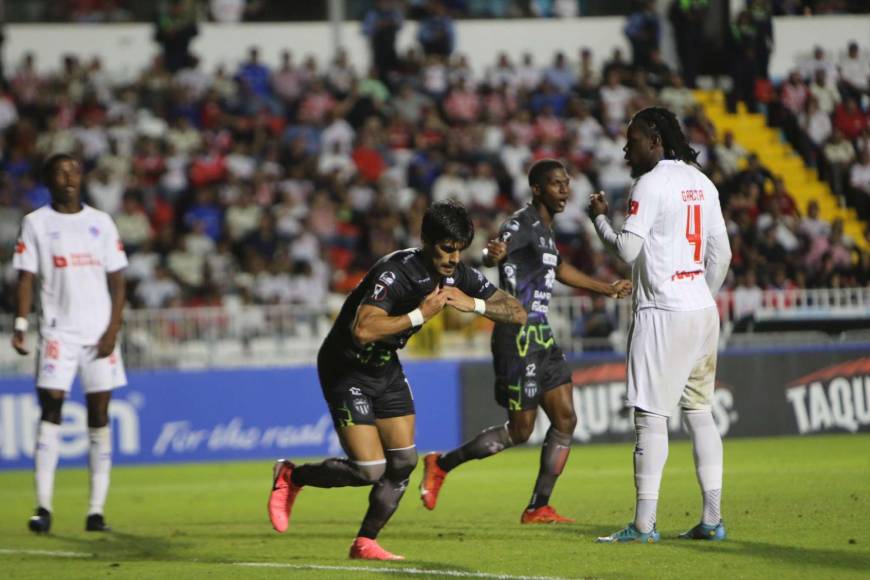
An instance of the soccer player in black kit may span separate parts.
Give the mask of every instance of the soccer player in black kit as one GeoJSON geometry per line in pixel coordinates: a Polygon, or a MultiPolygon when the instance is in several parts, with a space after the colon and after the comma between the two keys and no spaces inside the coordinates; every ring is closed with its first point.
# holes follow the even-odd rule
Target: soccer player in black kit
{"type": "Polygon", "coordinates": [[[523,325],[496,323],[492,337],[496,401],[508,412],[508,422],[488,428],[458,448],[445,454],[431,453],[424,457],[424,474],[420,490],[424,506],[430,510],[435,508],[441,487],[448,472],[467,461],[491,456],[509,447],[526,442],[533,431],[539,405],[552,422],[543,443],[538,475],[530,502],[521,515],[521,524],[568,523],[575,521],[558,514],[549,504],[549,498],[567,460],[576,423],[570,369],[560,348],[555,345],[547,314],[555,280],[572,287],[587,290],[615,298],[626,297],[631,291],[631,282],[621,279],[612,284],[592,279],[561,259],[555,244],[552,228],[554,216],[564,210],[570,194],[568,174],[558,160],[544,159],[534,163],[528,175],[533,196],[532,202],[512,215],[502,226],[498,237],[488,244],[484,262],[490,267],[498,264],[501,288],[519,299],[528,313],[527,323],[523,325]]]}
{"type": "Polygon", "coordinates": [[[397,508],[418,459],[414,442],[415,410],[411,391],[396,353],[422,325],[448,306],[462,312],[475,312],[501,324],[525,325],[527,314],[520,301],[492,285],[480,272],[459,262],[460,252],[470,244],[475,229],[466,210],[454,201],[434,204],[425,213],[422,224],[423,247],[398,251],[381,258],[349,296],[318,354],[318,371],[321,387],[347,458],[330,458],[320,463],[297,465],[284,459],[276,462],[268,509],[274,530],[285,532],[296,496],[304,486],[324,487],[372,486],[368,510],[350,550],[350,558],[377,560],[404,559],[380,547],[375,538],[397,508]]]}

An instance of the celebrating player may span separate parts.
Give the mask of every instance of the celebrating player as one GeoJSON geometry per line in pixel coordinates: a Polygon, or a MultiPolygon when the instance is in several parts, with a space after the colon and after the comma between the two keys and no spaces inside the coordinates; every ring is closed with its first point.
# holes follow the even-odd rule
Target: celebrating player
{"type": "Polygon", "coordinates": [[[560,348],[555,345],[547,314],[555,280],[576,288],[584,289],[613,297],[626,297],[631,291],[630,281],[622,280],[610,284],[592,279],[561,259],[555,244],[552,228],[554,216],[565,208],[570,193],[568,173],[559,161],[547,159],[535,162],[528,175],[533,197],[531,203],[511,216],[502,226],[498,237],[488,244],[485,260],[488,266],[499,265],[501,288],[519,298],[528,314],[526,325],[499,322],[495,326],[492,341],[495,375],[495,394],[498,404],[507,409],[508,421],[502,425],[491,426],[458,448],[445,454],[431,453],[424,458],[424,475],[420,490],[424,506],[431,510],[435,508],[439,493],[448,472],[469,460],[489,457],[507,448],[527,441],[533,430],[539,405],[543,408],[551,423],[543,444],[538,475],[530,502],[520,518],[522,523],[562,523],[575,521],[558,514],[549,504],[549,498],[567,460],[576,423],[570,369],[560,348]]]}
{"type": "Polygon", "coordinates": [[[634,318],[627,354],[627,406],[633,407],[636,436],[634,467],[637,497],[635,521],[599,542],[657,542],[660,536],[656,529],[656,513],[660,483],[668,452],[668,418],[679,403],[684,422],[692,438],[696,471],[703,495],[703,511],[700,523],[680,536],[685,539],[724,540],[726,533],[720,514],[723,465],[722,442],[711,412],[717,358],[719,319],[714,297],[727,274],[731,253],[716,186],[694,166],[697,154],[688,144],[674,115],[666,109],[654,107],[639,111],[629,124],[626,157],[636,181],[631,192],[626,220],[621,233],[615,233],[606,217],[608,207],[602,193],[594,195],[589,208],[598,234],[608,249],[632,265],[634,318]]]}
{"type": "Polygon", "coordinates": [[[112,444],[108,413],[112,390],[127,383],[117,342],[125,296],[123,270],[128,263],[115,225],[108,214],[80,203],[81,169],[79,163],[70,155],[58,154],[49,158],[44,165],[44,177],[51,194],[51,203],[25,216],[12,264],[18,271],[17,308],[12,345],[22,356],[28,353],[25,336],[27,329],[35,277],[40,277],[40,335],[36,383],[41,412],[35,452],[35,475],[38,507],[28,526],[36,533],[48,533],[51,527],[54,478],[59,456],[59,438],[62,404],[78,371],[86,397],[89,434],[90,500],[85,529],[89,531],[110,531],[102,515],[110,480],[112,444]]]}
{"type": "Polygon", "coordinates": [[[474,228],[466,209],[452,201],[433,204],[424,215],[422,226],[423,248],[397,251],[382,258],[348,297],[318,354],[318,372],[322,389],[347,458],[331,458],[317,464],[296,465],[283,459],[276,463],[268,510],[275,531],[286,531],[295,499],[302,487],[372,486],[368,510],[350,550],[350,558],[377,560],[404,559],[381,548],[375,539],[396,509],[418,460],[414,441],[415,411],[411,390],[396,353],[427,322],[447,305],[463,312],[475,312],[499,323],[524,324],[527,315],[518,300],[493,286],[481,273],[459,262],[460,252],[471,243],[474,228]]]}

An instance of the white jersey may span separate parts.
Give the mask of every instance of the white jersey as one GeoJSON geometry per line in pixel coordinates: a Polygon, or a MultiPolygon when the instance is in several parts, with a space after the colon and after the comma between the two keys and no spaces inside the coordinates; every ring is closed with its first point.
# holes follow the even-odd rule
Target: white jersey
{"type": "Polygon", "coordinates": [[[86,205],[79,212],[72,214],[59,213],[47,205],[24,217],[13,261],[14,268],[34,273],[38,276],[40,285],[40,334],[44,337],[82,345],[95,345],[108,326],[111,315],[111,301],[106,274],[125,268],[128,262],[116,226],[109,215],[86,205]]]}
{"type": "Polygon", "coordinates": [[[623,229],[644,238],[643,247],[632,269],[635,309],[652,308],[673,311],[690,311],[716,306],[705,279],[705,258],[708,238],[724,233],[726,227],[720,205],[718,191],[710,180],[698,169],[681,161],[662,160],[650,171],[637,180],[631,192],[627,216],[623,229]]]}

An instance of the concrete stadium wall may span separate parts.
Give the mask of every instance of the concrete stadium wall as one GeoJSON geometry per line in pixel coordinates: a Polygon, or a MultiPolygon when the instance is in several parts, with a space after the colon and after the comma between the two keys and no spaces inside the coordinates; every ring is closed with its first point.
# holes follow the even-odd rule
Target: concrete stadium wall
{"type": "MultiPolygon", "coordinates": [[[[571,20],[543,20],[459,21],[457,27],[457,50],[467,55],[473,68],[479,72],[492,63],[499,52],[503,50],[516,59],[524,52],[531,52],[538,64],[549,64],[555,51],[562,50],[575,61],[579,47],[592,47],[595,61],[599,65],[619,46],[628,57],[628,45],[622,32],[624,19],[616,17],[591,17],[571,20]]],[[[150,25],[141,24],[83,25],[42,24],[38,25],[16,24],[5,27],[7,37],[3,56],[6,69],[12,71],[25,53],[33,52],[42,71],[56,70],[63,54],[73,52],[86,58],[100,56],[109,71],[133,76],[157,54],[150,25]]],[[[292,49],[298,62],[310,53],[324,66],[331,56],[331,31],[327,23],[295,23],[265,24],[252,23],[239,25],[202,24],[200,34],[192,44],[193,51],[200,56],[207,71],[222,63],[233,69],[244,56],[249,46],[259,45],[264,63],[277,65],[281,50],[292,49]]],[[[777,17],[774,21],[776,47],[770,64],[773,77],[783,77],[795,64],[796,58],[809,52],[815,44],[822,46],[834,56],[843,51],[848,40],[855,40],[870,49],[870,16],[821,16],[817,17],[777,17]]],[[[351,21],[341,25],[341,38],[354,64],[361,73],[369,63],[368,47],[359,22],[351,21]]],[[[413,45],[416,33],[416,23],[408,22],[397,40],[400,48],[413,45]]]]}

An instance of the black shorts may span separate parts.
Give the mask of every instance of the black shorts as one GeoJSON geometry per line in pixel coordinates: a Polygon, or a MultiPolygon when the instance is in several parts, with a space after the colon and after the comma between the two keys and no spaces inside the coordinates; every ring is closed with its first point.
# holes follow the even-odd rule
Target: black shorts
{"type": "Polygon", "coordinates": [[[377,373],[370,373],[351,367],[345,361],[338,359],[328,360],[322,354],[318,358],[318,372],[321,388],[333,419],[334,425],[338,429],[355,425],[375,425],[375,419],[383,419],[416,414],[413,399],[409,384],[400,363],[396,360],[379,369],[377,373]]]}
{"type": "Polygon", "coordinates": [[[538,408],[542,394],[562,385],[572,383],[572,373],[560,348],[554,346],[529,353],[523,358],[514,353],[508,354],[494,353],[493,360],[496,378],[495,383],[495,397],[499,405],[511,411],[538,408]]]}

